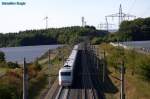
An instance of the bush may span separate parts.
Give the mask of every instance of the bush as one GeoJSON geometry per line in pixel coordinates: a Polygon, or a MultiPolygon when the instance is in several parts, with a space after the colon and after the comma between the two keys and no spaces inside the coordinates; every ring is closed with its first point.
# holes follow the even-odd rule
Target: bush
{"type": "Polygon", "coordinates": [[[150,59],[145,59],[141,62],[140,67],[140,74],[141,74],[143,79],[150,81],[150,59]]]}
{"type": "Polygon", "coordinates": [[[12,99],[11,92],[10,88],[11,89],[13,89],[9,87],[11,86],[5,85],[0,85],[0,99],[12,99]]]}
{"type": "Polygon", "coordinates": [[[4,77],[1,78],[0,85],[0,99],[22,99],[22,80],[21,75],[17,73],[14,71],[11,70],[7,72],[4,77]]]}
{"type": "Polygon", "coordinates": [[[17,63],[9,62],[7,64],[9,68],[18,68],[19,66],[17,63]]]}
{"type": "Polygon", "coordinates": [[[144,79],[148,81],[150,81],[150,56],[148,55],[144,55],[146,54],[139,53],[133,50],[125,50],[118,48],[112,47],[114,46],[110,46],[107,44],[102,44],[101,47],[101,49],[105,49],[106,53],[107,64],[110,66],[111,66],[117,69],[118,67],[119,69],[119,62],[122,60],[124,60],[125,64],[125,66],[127,69],[127,70],[131,71],[132,75],[136,73],[137,74],[143,78],[144,79]]]}
{"type": "Polygon", "coordinates": [[[103,40],[103,38],[101,37],[94,37],[91,42],[93,44],[100,44],[103,40]]]}
{"type": "Polygon", "coordinates": [[[5,60],[5,54],[4,53],[0,51],[0,62],[6,61],[5,60]]]}
{"type": "Polygon", "coordinates": [[[42,67],[38,62],[38,61],[37,59],[34,63],[34,69],[39,71],[43,68],[42,67]]]}

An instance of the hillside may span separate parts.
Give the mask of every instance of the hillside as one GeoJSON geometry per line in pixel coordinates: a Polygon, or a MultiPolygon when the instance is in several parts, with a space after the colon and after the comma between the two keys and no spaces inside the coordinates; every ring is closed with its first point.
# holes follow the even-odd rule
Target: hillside
{"type": "Polygon", "coordinates": [[[82,37],[85,36],[89,36],[91,40],[92,39],[95,37],[100,36],[102,37],[108,32],[104,31],[100,31],[95,29],[95,27],[91,26],[80,27],[78,26],[73,26],[73,27],[55,28],[50,28],[46,30],[45,29],[41,30],[31,30],[21,31],[18,33],[12,33],[0,34],[0,47],[20,46],[38,45],[58,44],[73,44],[82,41],[82,37]]]}

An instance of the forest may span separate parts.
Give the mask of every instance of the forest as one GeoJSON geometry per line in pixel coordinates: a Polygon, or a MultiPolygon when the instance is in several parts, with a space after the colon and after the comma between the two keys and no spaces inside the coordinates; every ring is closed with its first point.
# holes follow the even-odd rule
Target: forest
{"type": "Polygon", "coordinates": [[[106,35],[108,33],[105,31],[96,30],[95,27],[91,26],[80,27],[78,26],[72,26],[72,27],[54,28],[45,29],[37,30],[31,30],[21,31],[18,33],[12,33],[0,34],[0,47],[4,47],[21,46],[39,45],[57,44],[74,44],[79,42],[82,41],[82,37],[87,36],[89,36],[91,40],[92,39],[95,37],[101,36],[102,37],[106,35]]]}
{"type": "Polygon", "coordinates": [[[150,17],[146,18],[138,18],[134,20],[126,21],[124,21],[121,23],[118,31],[114,33],[110,33],[106,31],[102,30],[98,30],[93,26],[87,26],[83,27],[77,26],[66,27],[58,28],[52,28],[36,30],[32,30],[20,31],[17,33],[9,33],[3,34],[5,33],[0,33],[0,47],[5,47],[22,46],[39,45],[58,44],[74,44],[82,41],[83,39],[83,37],[88,36],[90,39],[92,44],[98,44],[102,42],[122,41],[135,41],[150,40],[150,17]]]}
{"type": "Polygon", "coordinates": [[[124,21],[120,24],[119,29],[116,33],[110,34],[106,36],[105,35],[105,39],[104,37],[103,40],[108,41],[137,41],[150,40],[150,17],[146,18],[138,18],[134,20],[126,21],[124,21]]]}

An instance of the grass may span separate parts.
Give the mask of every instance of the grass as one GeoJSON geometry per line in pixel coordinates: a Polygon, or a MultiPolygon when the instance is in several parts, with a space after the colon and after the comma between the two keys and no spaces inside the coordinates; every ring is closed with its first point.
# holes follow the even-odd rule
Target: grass
{"type": "MultiPolygon", "coordinates": [[[[136,71],[134,75],[131,74],[131,72],[133,68],[135,65],[136,64],[136,65],[140,64],[140,61],[144,59],[145,60],[150,57],[140,53],[136,53],[134,57],[132,55],[134,54],[129,50],[125,50],[125,54],[127,55],[127,58],[129,54],[131,57],[128,57],[131,59],[127,59],[127,63],[124,65],[128,68],[126,68],[125,81],[125,87],[126,99],[150,99],[150,82],[147,81],[142,79],[140,74],[136,71]],[[135,59],[132,58],[136,57],[135,58],[135,59]],[[134,61],[135,63],[133,63],[134,61]]],[[[119,60],[119,57],[121,56],[117,56],[118,52],[114,50],[116,49],[108,44],[103,44],[99,46],[101,50],[102,51],[106,50],[106,57],[109,58],[109,59],[106,60],[111,63],[108,63],[108,66],[109,64],[108,68],[111,73],[109,76],[111,79],[114,85],[120,90],[120,72],[113,67],[116,65],[118,65],[117,62],[113,62],[119,60]],[[115,51],[115,55],[111,55],[114,54],[115,51]],[[112,59],[113,61],[109,60],[112,59]],[[108,57],[113,57],[111,58],[108,57]]],[[[106,99],[120,99],[120,92],[118,91],[117,93],[113,94],[108,94],[107,92],[106,96],[106,99]]],[[[140,67],[136,66],[135,70],[138,70],[139,68],[140,67]]]]}
{"type": "Polygon", "coordinates": [[[46,93],[48,90],[47,91],[48,87],[48,83],[49,84],[48,80],[48,76],[50,76],[50,85],[52,85],[57,78],[58,77],[58,73],[59,69],[63,66],[63,59],[62,61],[61,56],[63,56],[65,60],[69,55],[71,50],[69,46],[64,46],[64,47],[56,49],[57,50],[52,51],[51,57],[50,59],[51,65],[49,69],[48,66],[48,56],[43,58],[40,60],[39,61],[39,62],[42,66],[42,71],[47,75],[47,79],[46,83],[44,83],[45,85],[40,92],[40,94],[39,94],[33,98],[35,99],[39,99],[39,97],[40,97],[44,94],[42,93],[46,93]]]}
{"type": "Polygon", "coordinates": [[[132,98],[137,99],[150,99],[150,92],[149,94],[150,88],[150,83],[141,79],[140,79],[138,75],[130,76],[127,72],[126,77],[127,81],[129,81],[127,84],[129,85],[126,87],[130,86],[132,87],[127,89],[128,99],[134,99],[132,98]],[[133,92],[129,91],[132,90],[133,90],[133,92]]]}
{"type": "Polygon", "coordinates": [[[3,73],[4,73],[9,69],[1,67],[0,67],[0,74],[3,73]]]}
{"type": "Polygon", "coordinates": [[[6,73],[8,69],[9,68],[0,67],[0,76],[6,73]]]}
{"type": "MultiPolygon", "coordinates": [[[[129,99],[150,99],[150,93],[149,95],[150,87],[150,83],[141,79],[140,79],[139,75],[136,75],[136,74],[133,76],[131,76],[131,73],[127,71],[125,75],[125,88],[126,98],[129,99]]],[[[115,69],[111,67],[109,67],[109,69],[112,73],[109,75],[111,79],[117,88],[120,90],[120,82],[121,81],[117,80],[120,79],[120,73],[115,71],[115,69]],[[115,78],[119,78],[117,79],[115,78]]],[[[120,95],[120,92],[117,93],[112,95],[113,94],[106,94],[107,98],[108,99],[119,99],[120,95]],[[112,97],[114,98],[111,98],[112,97]]]]}
{"type": "MultiPolygon", "coordinates": [[[[42,70],[37,69],[35,64],[31,64],[30,63],[31,67],[29,65],[29,78],[30,76],[29,85],[29,99],[40,99],[40,98],[43,94],[42,95],[43,91],[45,94],[45,89],[48,89],[48,79],[50,76],[51,82],[51,86],[57,78],[59,69],[63,66],[63,63],[61,57],[62,56],[65,58],[63,59],[67,58],[70,53],[70,48],[67,46],[63,46],[65,47],[59,48],[53,51],[53,53],[51,53],[51,65],[49,70],[48,67],[48,56],[46,53],[44,58],[39,59],[38,63],[43,66],[41,66],[42,70]]],[[[6,83],[5,89],[1,90],[1,91],[5,93],[6,92],[11,90],[6,88],[10,86],[8,85],[12,85],[14,87],[11,89],[15,90],[8,93],[13,94],[16,96],[18,96],[18,93],[21,97],[22,93],[22,74],[22,68],[18,69],[11,69],[7,67],[7,68],[3,65],[6,65],[1,63],[0,65],[4,67],[0,67],[0,76],[4,74],[5,73],[7,73],[6,76],[2,77],[0,81],[0,84],[6,83]],[[2,81],[3,79],[3,83],[2,81]],[[15,92],[16,91],[18,92],[15,92]]],[[[18,99],[20,99],[19,96],[18,99]]],[[[11,95],[10,97],[12,97],[11,95]]]]}

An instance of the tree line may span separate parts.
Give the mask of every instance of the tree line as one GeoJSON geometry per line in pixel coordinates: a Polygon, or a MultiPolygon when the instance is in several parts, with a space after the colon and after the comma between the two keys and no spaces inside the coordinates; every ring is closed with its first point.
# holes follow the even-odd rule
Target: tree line
{"type": "Polygon", "coordinates": [[[38,45],[56,44],[73,44],[82,41],[82,37],[85,36],[89,36],[91,40],[92,39],[95,37],[99,36],[103,36],[108,32],[104,31],[96,30],[96,28],[92,26],[78,27],[80,26],[72,26],[72,27],[54,28],[45,29],[37,30],[31,30],[21,31],[18,33],[12,33],[0,34],[0,47],[20,46],[38,45]]]}
{"type": "Polygon", "coordinates": [[[146,40],[150,40],[150,17],[146,18],[138,18],[134,20],[126,21],[124,21],[120,24],[119,29],[117,32],[107,35],[101,40],[105,41],[109,41],[107,42],[114,41],[139,41],[146,40]]]}

